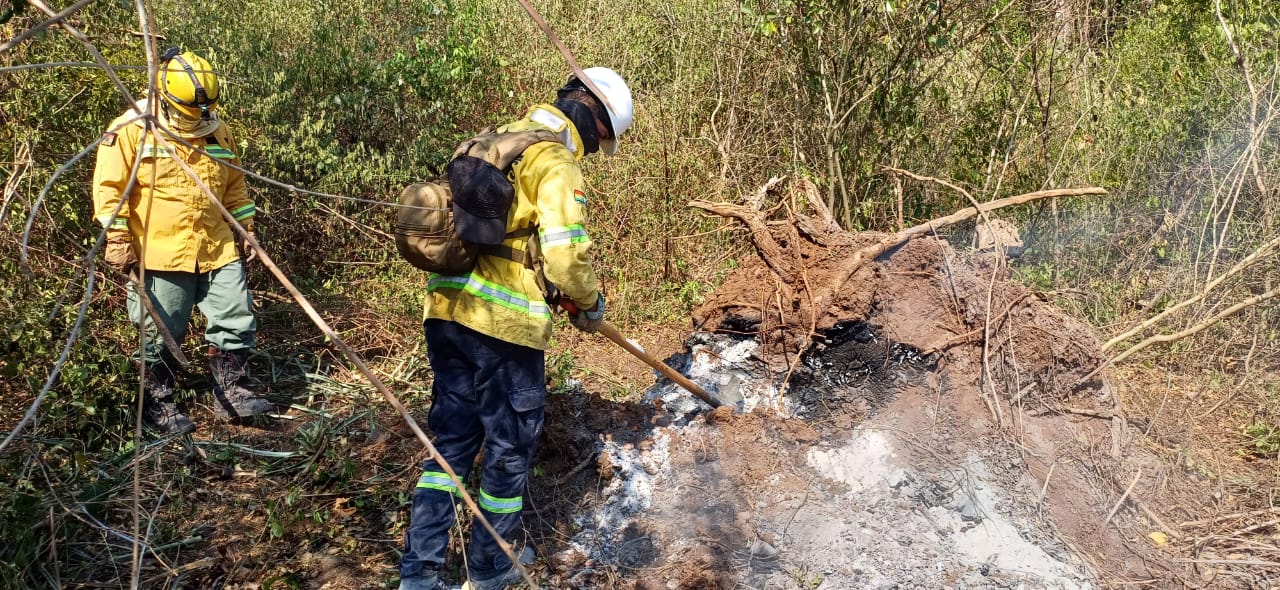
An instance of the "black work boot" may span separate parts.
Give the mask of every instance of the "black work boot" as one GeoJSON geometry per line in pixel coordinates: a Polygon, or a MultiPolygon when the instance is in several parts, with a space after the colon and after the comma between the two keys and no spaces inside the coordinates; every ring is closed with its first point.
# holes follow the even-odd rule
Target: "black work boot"
{"type": "Polygon", "coordinates": [[[215,417],[222,419],[244,418],[265,413],[272,408],[272,403],[251,390],[252,381],[248,375],[248,350],[221,351],[210,347],[208,351],[209,363],[214,382],[213,391],[215,417]]]}
{"type": "Polygon", "coordinates": [[[164,362],[147,365],[144,375],[143,419],[146,424],[166,435],[178,435],[192,433],[195,429],[195,424],[179,410],[174,400],[176,388],[176,380],[172,371],[164,362]]]}

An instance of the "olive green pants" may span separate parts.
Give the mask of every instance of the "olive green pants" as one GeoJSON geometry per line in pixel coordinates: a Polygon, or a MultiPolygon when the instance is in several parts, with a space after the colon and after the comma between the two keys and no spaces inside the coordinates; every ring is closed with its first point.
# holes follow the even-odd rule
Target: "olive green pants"
{"type": "MultiPolygon", "coordinates": [[[[204,273],[192,273],[177,271],[147,271],[145,279],[145,287],[158,314],[175,340],[181,344],[185,339],[193,307],[198,307],[207,320],[205,340],[216,349],[226,351],[255,347],[256,319],[253,312],[251,295],[248,291],[242,262],[237,260],[218,269],[204,273]]],[[[146,336],[145,359],[148,364],[159,362],[165,345],[150,316],[140,303],[137,294],[130,283],[127,297],[128,313],[135,326],[141,326],[146,336]]]]}

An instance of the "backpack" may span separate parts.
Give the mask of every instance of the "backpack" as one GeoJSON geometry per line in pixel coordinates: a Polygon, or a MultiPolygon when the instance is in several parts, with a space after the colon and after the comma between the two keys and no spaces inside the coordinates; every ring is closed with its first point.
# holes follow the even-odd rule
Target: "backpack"
{"type": "MultiPolygon", "coordinates": [[[[502,245],[475,244],[460,238],[455,231],[452,188],[447,178],[442,177],[429,182],[417,183],[406,187],[400,195],[398,212],[393,228],[397,249],[402,258],[421,270],[448,275],[465,275],[473,269],[480,255],[497,256],[534,268],[536,257],[536,227],[519,228],[506,234],[505,239],[534,236],[529,242],[531,247],[528,252],[502,245]]],[[[499,133],[488,129],[462,143],[455,151],[451,164],[461,158],[477,158],[486,164],[475,169],[477,174],[498,174],[507,182],[511,182],[511,169],[527,148],[541,142],[561,142],[556,134],[544,129],[499,133]]]]}

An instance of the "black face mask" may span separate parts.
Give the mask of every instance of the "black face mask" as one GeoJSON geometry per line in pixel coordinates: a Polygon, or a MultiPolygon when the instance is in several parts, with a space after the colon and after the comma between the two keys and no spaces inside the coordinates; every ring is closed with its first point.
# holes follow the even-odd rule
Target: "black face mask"
{"type": "Polygon", "coordinates": [[[583,144],[584,155],[594,153],[599,150],[599,140],[595,117],[590,108],[577,101],[559,98],[552,104],[566,115],[577,129],[583,144]]]}

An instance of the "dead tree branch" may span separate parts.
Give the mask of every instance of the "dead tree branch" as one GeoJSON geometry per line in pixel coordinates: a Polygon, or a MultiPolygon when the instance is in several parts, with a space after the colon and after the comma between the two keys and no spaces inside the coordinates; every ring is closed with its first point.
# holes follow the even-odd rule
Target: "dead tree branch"
{"type": "Polygon", "coordinates": [[[1076,189],[1053,189],[1033,192],[988,202],[907,229],[889,236],[875,244],[861,249],[850,256],[840,267],[829,287],[816,301],[815,306],[820,310],[825,310],[856,272],[869,261],[893,248],[937,229],[967,220],[985,212],[1048,198],[1099,195],[1108,194],[1105,189],[1098,187],[1089,187],[1076,189]]]}
{"type": "Polygon", "coordinates": [[[1182,309],[1200,302],[1208,296],[1210,292],[1227,279],[1239,274],[1250,267],[1256,262],[1270,255],[1280,244],[1280,238],[1276,238],[1259,247],[1252,253],[1240,261],[1229,270],[1211,281],[1196,295],[1172,306],[1134,327],[1110,339],[1101,346],[1101,351],[1105,352],[1121,342],[1149,328],[1182,309]]]}
{"type": "Polygon", "coordinates": [[[71,6],[56,14],[47,20],[42,22],[19,34],[2,45],[0,45],[0,53],[6,52],[26,40],[42,31],[50,26],[59,23],[85,6],[93,2],[95,0],[81,0],[71,6]]]}
{"type": "MultiPolygon", "coordinates": [[[[704,210],[721,216],[737,219],[747,226],[752,235],[753,240],[761,257],[774,273],[785,282],[790,283],[794,273],[791,262],[785,254],[782,246],[775,240],[759,210],[760,201],[747,200],[756,204],[755,208],[724,202],[715,203],[698,199],[689,202],[688,206],[704,210]]],[[[782,178],[770,179],[757,195],[764,193],[782,178]]]]}
{"type": "Polygon", "coordinates": [[[1103,363],[1079,380],[1078,385],[1087,382],[1101,372],[1104,368],[1121,362],[1140,351],[1154,344],[1172,342],[1197,334],[1225,319],[1243,310],[1274,298],[1280,295],[1280,286],[1259,295],[1240,301],[1219,313],[1203,321],[1184,330],[1170,334],[1162,334],[1150,337],[1103,363]]]}
{"type": "Polygon", "coordinates": [[[1280,286],[1266,292],[1241,301],[1213,316],[1199,323],[1184,330],[1170,334],[1163,334],[1150,337],[1128,349],[1111,359],[1111,363],[1118,363],[1153,344],[1176,341],[1196,334],[1233,315],[1243,310],[1276,297],[1280,292],[1280,286]]]}

